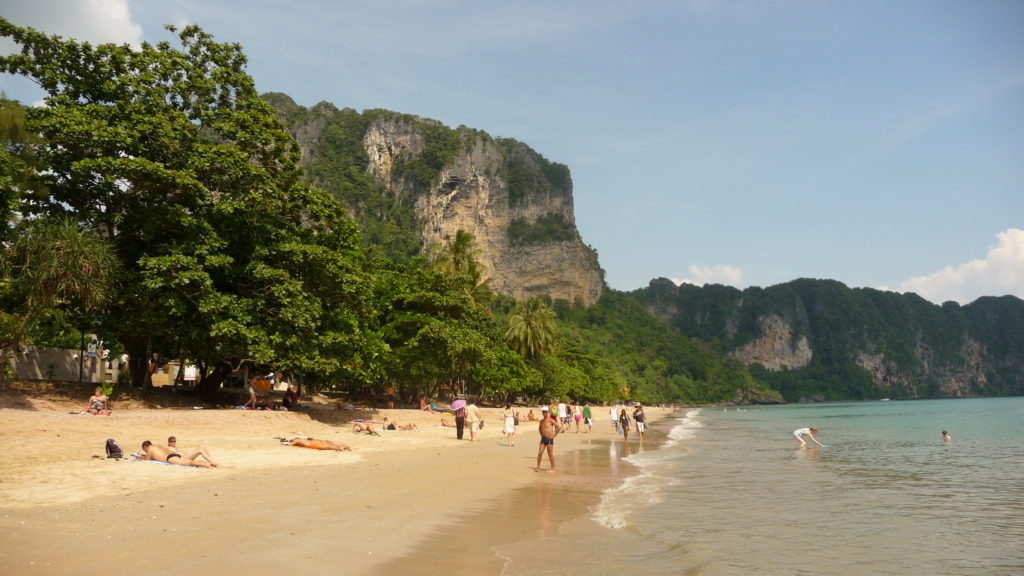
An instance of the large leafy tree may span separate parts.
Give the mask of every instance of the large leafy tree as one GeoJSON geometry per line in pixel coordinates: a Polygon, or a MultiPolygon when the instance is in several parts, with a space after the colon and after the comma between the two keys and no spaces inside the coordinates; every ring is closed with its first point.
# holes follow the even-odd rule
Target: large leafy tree
{"type": "Polygon", "coordinates": [[[27,127],[43,138],[36,153],[47,170],[36,172],[43,185],[25,194],[20,205],[25,215],[71,215],[105,232],[113,241],[125,267],[116,315],[108,316],[105,328],[118,336],[130,356],[134,383],[140,383],[149,351],[185,356],[201,363],[204,385],[213,390],[240,363],[247,362],[333,377],[362,378],[373,372],[363,348],[374,344],[360,326],[369,309],[361,297],[363,281],[356,231],[330,196],[300,183],[298,148],[255,89],[240,45],[219,43],[195,25],[176,32],[179,45],[91,45],[44,34],[0,20],[0,34],[22,46],[19,54],[0,58],[0,71],[28,76],[47,92],[46,106],[28,111],[27,127]]]}
{"type": "Polygon", "coordinates": [[[41,168],[39,161],[34,152],[39,143],[39,137],[26,129],[26,109],[16,101],[10,100],[0,94],[0,221],[0,239],[6,240],[12,237],[13,229],[17,223],[14,217],[20,205],[22,194],[34,187],[30,180],[33,174],[41,168]]]}
{"type": "Polygon", "coordinates": [[[433,267],[421,266],[404,267],[396,264],[382,265],[375,275],[374,299],[381,337],[387,346],[386,364],[389,379],[402,384],[402,393],[419,392],[433,395],[460,392],[471,377],[471,369],[482,363],[490,363],[495,356],[494,346],[504,346],[501,342],[489,336],[489,318],[458,288],[457,281],[433,267]]]}

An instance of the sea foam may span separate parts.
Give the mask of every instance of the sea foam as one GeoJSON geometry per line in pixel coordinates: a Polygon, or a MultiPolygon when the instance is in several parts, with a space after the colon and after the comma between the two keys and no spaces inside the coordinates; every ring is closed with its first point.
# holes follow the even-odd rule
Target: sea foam
{"type": "Polygon", "coordinates": [[[686,413],[668,433],[668,440],[657,450],[636,453],[623,459],[641,469],[640,475],[627,478],[620,486],[608,489],[602,495],[600,503],[595,508],[593,518],[600,524],[611,529],[619,529],[629,526],[632,513],[641,508],[659,503],[663,496],[663,489],[674,483],[674,479],[659,474],[660,464],[668,459],[679,457],[667,450],[684,441],[692,438],[702,425],[698,419],[700,409],[695,409],[686,413]]]}

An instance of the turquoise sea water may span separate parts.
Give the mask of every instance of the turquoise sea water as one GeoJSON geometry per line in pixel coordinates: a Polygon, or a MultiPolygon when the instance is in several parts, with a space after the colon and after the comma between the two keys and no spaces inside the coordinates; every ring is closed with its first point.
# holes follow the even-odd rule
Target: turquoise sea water
{"type": "MultiPolygon", "coordinates": [[[[749,575],[837,574],[906,575],[1024,574],[1024,398],[999,398],[800,405],[722,409],[704,408],[686,411],[667,423],[665,443],[625,457],[640,473],[600,493],[600,502],[590,507],[586,516],[563,522],[554,536],[498,546],[496,553],[506,560],[504,574],[572,574],[623,569],[642,574],[749,575]],[[829,448],[799,449],[791,430],[807,426],[819,428],[817,438],[829,448]],[[944,428],[954,437],[950,443],[941,441],[944,428]]],[[[608,453],[614,459],[625,448],[611,439],[608,453]]]]}

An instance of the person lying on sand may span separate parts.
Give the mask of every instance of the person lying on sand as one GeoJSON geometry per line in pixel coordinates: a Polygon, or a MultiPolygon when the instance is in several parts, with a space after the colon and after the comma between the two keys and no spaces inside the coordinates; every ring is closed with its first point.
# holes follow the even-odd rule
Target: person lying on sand
{"type": "Polygon", "coordinates": [[[207,462],[186,458],[179,453],[170,451],[168,448],[154,444],[148,440],[142,443],[141,447],[143,453],[136,456],[138,459],[156,461],[185,466],[203,467],[208,468],[218,466],[211,462],[207,462]]]}
{"type": "Polygon", "coordinates": [[[333,442],[332,441],[312,438],[294,438],[290,440],[282,440],[282,445],[308,448],[316,450],[352,451],[350,446],[333,442]]]}
{"type": "Polygon", "coordinates": [[[389,420],[388,416],[383,419],[384,421],[384,428],[387,430],[410,431],[420,431],[416,423],[411,423],[403,425],[398,424],[396,420],[389,420]]]}
{"type": "Polygon", "coordinates": [[[442,416],[441,419],[440,426],[444,427],[455,428],[456,424],[446,416],[442,416]]]}
{"type": "Polygon", "coordinates": [[[176,441],[176,437],[172,436],[167,439],[168,446],[168,450],[173,453],[181,455],[190,460],[195,460],[199,457],[203,458],[213,466],[217,466],[209,452],[205,446],[200,446],[192,450],[183,453],[177,448],[176,441]]]}
{"type": "Polygon", "coordinates": [[[353,433],[364,433],[370,435],[379,435],[376,427],[380,423],[374,422],[362,421],[364,422],[353,422],[352,429],[353,433]]]}

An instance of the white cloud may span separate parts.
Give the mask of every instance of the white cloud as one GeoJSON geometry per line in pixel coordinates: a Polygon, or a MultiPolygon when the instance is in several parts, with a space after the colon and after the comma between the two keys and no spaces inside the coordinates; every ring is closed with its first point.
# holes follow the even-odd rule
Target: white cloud
{"type": "MultiPolygon", "coordinates": [[[[34,28],[42,32],[97,44],[106,43],[125,43],[140,45],[143,37],[142,27],[134,21],[128,0],[34,0],[19,2],[5,3],[3,17],[15,25],[34,28]]],[[[16,45],[4,38],[0,43],[0,53],[8,54],[16,50],[16,45]]]]}
{"type": "Polygon", "coordinates": [[[1024,229],[1011,228],[997,235],[998,244],[988,252],[983,259],[977,259],[954,267],[948,266],[933,274],[911,278],[900,284],[898,292],[914,292],[936,304],[952,300],[964,305],[982,296],[996,296],[1011,295],[1024,298],[1024,229]]]}
{"type": "Polygon", "coordinates": [[[691,278],[680,279],[672,278],[671,280],[678,285],[685,283],[701,286],[705,284],[721,284],[739,287],[742,281],[743,274],[741,269],[732,266],[719,264],[710,266],[701,266],[691,265],[688,269],[691,278]]]}

